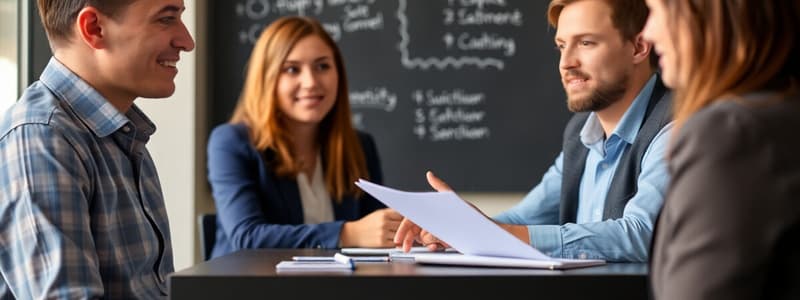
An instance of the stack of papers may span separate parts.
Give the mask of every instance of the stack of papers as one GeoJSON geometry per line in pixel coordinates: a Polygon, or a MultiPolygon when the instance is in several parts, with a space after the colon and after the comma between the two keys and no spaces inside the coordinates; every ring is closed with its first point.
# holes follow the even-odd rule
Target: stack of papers
{"type": "Polygon", "coordinates": [[[413,255],[416,262],[438,264],[533,268],[564,269],[605,264],[604,260],[581,260],[552,258],[516,238],[452,192],[405,192],[378,185],[362,179],[354,183],[363,190],[448,244],[463,255],[454,255],[450,253],[422,253],[413,255]]]}
{"type": "Polygon", "coordinates": [[[292,261],[282,261],[276,265],[276,272],[299,271],[310,271],[315,272],[326,271],[349,272],[354,270],[356,266],[355,262],[370,263],[386,263],[390,261],[389,256],[348,256],[341,253],[337,253],[333,256],[296,256],[292,257],[292,261]]]}
{"type": "Polygon", "coordinates": [[[289,272],[351,272],[354,270],[350,264],[345,264],[334,261],[282,261],[276,265],[276,270],[278,273],[289,272]]]}

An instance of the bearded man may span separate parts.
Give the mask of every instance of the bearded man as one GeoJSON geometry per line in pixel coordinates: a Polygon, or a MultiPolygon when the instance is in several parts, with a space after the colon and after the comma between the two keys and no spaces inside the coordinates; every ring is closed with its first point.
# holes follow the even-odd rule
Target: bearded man
{"type": "MultiPolygon", "coordinates": [[[[542,179],[519,204],[493,218],[505,230],[551,257],[586,259],[601,259],[620,262],[646,262],[655,221],[662,206],[669,179],[664,158],[671,126],[670,102],[667,91],[655,70],[657,62],[650,43],[643,39],[642,32],[649,11],[642,0],[554,0],[549,4],[548,17],[550,24],[556,28],[555,43],[560,52],[560,72],[567,97],[568,108],[576,113],[569,122],[564,133],[563,149],[542,179]]],[[[433,249],[447,245],[405,218],[395,236],[395,243],[409,249],[415,241],[433,249]]],[[[429,183],[438,191],[450,190],[447,184],[428,172],[429,183]]]]}

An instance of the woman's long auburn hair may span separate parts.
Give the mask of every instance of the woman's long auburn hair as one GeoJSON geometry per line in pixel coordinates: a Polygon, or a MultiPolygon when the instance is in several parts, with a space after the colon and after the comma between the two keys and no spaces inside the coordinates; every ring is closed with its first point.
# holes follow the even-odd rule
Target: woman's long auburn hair
{"type": "Polygon", "coordinates": [[[715,102],[760,90],[770,90],[788,93],[796,92],[798,83],[798,59],[800,44],[798,33],[800,26],[800,5],[797,0],[662,0],[668,11],[670,28],[683,28],[672,33],[676,49],[687,49],[690,53],[679,52],[679,79],[684,85],[675,90],[674,107],[676,127],[680,128],[690,116],[715,102]],[[677,34],[688,34],[688,45],[682,45],[677,34]]]}
{"type": "Polygon", "coordinates": [[[277,85],[284,61],[297,42],[308,36],[318,36],[332,50],[338,76],[338,91],[334,106],[319,124],[317,141],[322,151],[325,170],[325,183],[330,194],[339,204],[345,195],[359,196],[361,192],[352,184],[360,178],[369,178],[362,146],[351,122],[350,103],[345,70],[340,50],[318,22],[310,18],[293,16],[279,18],[272,23],[262,32],[253,49],[248,64],[245,82],[237,104],[229,123],[244,124],[248,127],[251,142],[258,151],[263,152],[269,149],[275,152],[275,158],[271,165],[276,175],[288,177],[298,175],[302,166],[294,156],[291,139],[278,107],[277,85]]]}

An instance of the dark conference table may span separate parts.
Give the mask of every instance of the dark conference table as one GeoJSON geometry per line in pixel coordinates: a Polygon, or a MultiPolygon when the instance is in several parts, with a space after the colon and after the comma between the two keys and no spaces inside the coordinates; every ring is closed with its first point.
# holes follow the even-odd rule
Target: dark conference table
{"type": "Polygon", "coordinates": [[[291,256],[332,256],[336,250],[302,249],[261,249],[257,250],[244,250],[207,261],[170,275],[169,280],[170,299],[384,299],[497,299],[611,299],[647,299],[647,264],[624,264],[614,263],[601,266],[560,271],[555,270],[448,266],[416,264],[407,260],[385,263],[357,262],[355,271],[351,273],[331,272],[276,273],[275,265],[282,260],[291,260],[291,256]]]}

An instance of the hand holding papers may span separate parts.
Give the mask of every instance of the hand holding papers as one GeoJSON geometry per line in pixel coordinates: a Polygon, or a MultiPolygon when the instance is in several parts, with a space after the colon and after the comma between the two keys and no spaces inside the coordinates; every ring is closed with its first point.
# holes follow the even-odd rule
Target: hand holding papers
{"type": "Polygon", "coordinates": [[[542,261],[542,264],[516,264],[520,267],[566,268],[589,265],[604,264],[603,260],[576,260],[565,260],[548,257],[529,245],[524,243],[486,217],[452,192],[421,192],[415,193],[396,190],[382,186],[363,180],[354,183],[366,192],[447,243],[465,256],[446,254],[423,254],[415,255],[415,261],[437,263],[438,257],[447,257],[448,261],[438,263],[481,265],[498,265],[498,259],[505,258],[510,265],[503,266],[515,266],[514,261],[542,261]],[[457,259],[472,255],[478,258],[457,259]],[[489,256],[493,259],[480,259],[489,256]]]}
{"type": "Polygon", "coordinates": [[[416,193],[400,191],[374,184],[365,180],[360,180],[355,184],[366,192],[403,215],[441,239],[463,254],[483,256],[508,257],[532,259],[550,259],[545,255],[525,244],[498,226],[452,192],[424,192],[416,193]],[[442,222],[445,217],[447,222],[442,222]]]}

